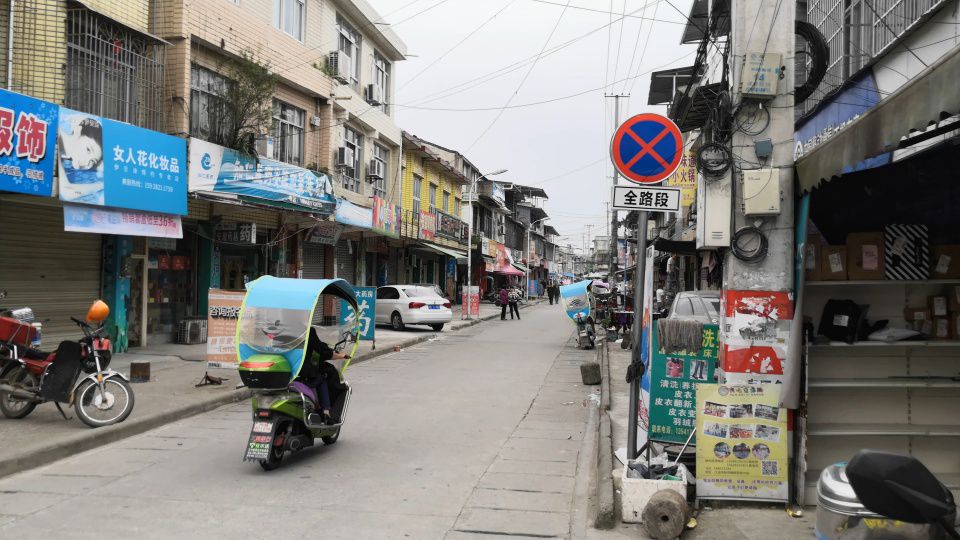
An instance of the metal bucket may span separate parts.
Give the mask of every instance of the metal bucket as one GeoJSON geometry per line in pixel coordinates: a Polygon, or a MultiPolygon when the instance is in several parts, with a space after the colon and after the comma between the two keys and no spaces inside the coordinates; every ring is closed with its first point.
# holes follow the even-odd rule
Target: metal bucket
{"type": "Polygon", "coordinates": [[[883,517],[869,511],[861,504],[848,481],[845,471],[846,463],[838,463],[828,467],[821,473],[817,486],[817,503],[815,532],[817,540],[940,540],[947,537],[940,527],[933,525],[907,523],[883,517]]]}

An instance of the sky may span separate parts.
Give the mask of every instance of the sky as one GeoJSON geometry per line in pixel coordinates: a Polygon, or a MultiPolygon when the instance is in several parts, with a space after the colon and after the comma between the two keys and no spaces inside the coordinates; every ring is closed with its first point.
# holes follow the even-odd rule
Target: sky
{"type": "Polygon", "coordinates": [[[496,180],[543,187],[550,199],[543,205],[561,236],[557,242],[580,248],[586,235],[607,235],[609,227],[605,204],[609,201],[613,171],[609,158],[609,141],[615,126],[614,99],[604,94],[631,94],[620,101],[622,121],[641,112],[665,113],[664,106],[646,106],[650,71],[692,65],[697,45],[679,44],[691,0],[368,0],[406,44],[410,58],[394,65],[396,115],[398,124],[405,130],[427,140],[461,152],[483,172],[509,169],[496,180]]]}

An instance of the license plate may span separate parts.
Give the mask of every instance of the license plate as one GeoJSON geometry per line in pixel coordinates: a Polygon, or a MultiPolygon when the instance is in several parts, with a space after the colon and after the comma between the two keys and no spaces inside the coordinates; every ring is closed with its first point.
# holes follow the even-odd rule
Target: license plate
{"type": "Polygon", "coordinates": [[[432,310],[436,310],[440,309],[441,306],[437,305],[431,305],[430,308],[432,310]]]}
{"type": "Polygon", "coordinates": [[[255,461],[268,459],[273,439],[275,424],[273,420],[269,421],[260,421],[254,422],[248,442],[244,457],[244,461],[255,461]]]}
{"type": "Polygon", "coordinates": [[[263,433],[272,434],[273,430],[273,421],[259,421],[254,423],[252,431],[254,433],[263,433]]]}

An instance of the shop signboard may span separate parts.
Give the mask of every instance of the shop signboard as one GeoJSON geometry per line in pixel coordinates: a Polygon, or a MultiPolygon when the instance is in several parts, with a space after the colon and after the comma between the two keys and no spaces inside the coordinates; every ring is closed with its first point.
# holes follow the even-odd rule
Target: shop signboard
{"type": "Polygon", "coordinates": [[[704,499],[735,499],[785,502],[788,497],[788,438],[786,409],[779,406],[780,386],[772,384],[741,385],[696,384],[697,435],[697,497],[704,499]]]}
{"type": "Polygon", "coordinates": [[[64,204],[64,230],[70,232],[78,232],[119,235],[150,237],[158,237],[179,239],[183,237],[181,220],[180,216],[174,215],[156,214],[142,211],[69,204],[64,204]]]}
{"type": "Polygon", "coordinates": [[[58,121],[57,136],[59,158],[59,196],[64,202],[123,208],[181,215],[187,215],[187,183],[186,143],[183,139],[120,122],[61,107],[58,121]]]}
{"type": "Polygon", "coordinates": [[[481,236],[480,243],[480,252],[484,255],[490,256],[490,246],[491,240],[485,236],[481,236]]]}
{"type": "Polygon", "coordinates": [[[163,238],[153,237],[147,239],[147,244],[150,249],[168,250],[171,251],[176,250],[176,238],[163,238]]]}
{"type": "Polygon", "coordinates": [[[504,245],[494,240],[490,239],[487,244],[487,248],[486,255],[493,258],[497,258],[500,252],[499,246],[504,245]]]}
{"type": "Polygon", "coordinates": [[[680,188],[681,192],[680,206],[682,208],[691,206],[695,202],[697,186],[696,151],[688,150],[681,159],[680,165],[675,173],[666,179],[665,185],[669,187],[680,188]]]}
{"type": "Polygon", "coordinates": [[[505,205],[505,191],[503,186],[495,182],[490,182],[490,194],[492,199],[501,205],[505,205]]]}
{"type": "Polygon", "coordinates": [[[343,328],[354,323],[354,321],[359,320],[359,336],[360,340],[375,341],[375,325],[374,321],[376,297],[376,287],[354,287],[355,294],[359,309],[355,310],[347,301],[341,299],[339,321],[340,327],[343,328]]]}
{"type": "Polygon", "coordinates": [[[347,225],[368,229],[372,229],[373,225],[373,213],[372,209],[356,205],[345,199],[337,199],[336,203],[335,218],[337,222],[347,225]]]}
{"type": "Polygon", "coordinates": [[[263,199],[269,201],[291,204],[322,213],[332,213],[336,204],[330,179],[325,175],[318,175],[307,169],[266,158],[253,156],[195,138],[190,138],[190,158],[189,191],[194,192],[212,192],[263,199]]]}
{"type": "Polygon", "coordinates": [[[234,244],[256,244],[257,227],[255,222],[244,222],[240,223],[232,222],[222,222],[217,227],[215,231],[215,241],[220,242],[234,244]]]}
{"type": "Polygon", "coordinates": [[[434,240],[437,232],[437,214],[432,212],[422,211],[420,213],[419,226],[420,224],[419,238],[423,240],[434,240]]]}
{"type": "Polygon", "coordinates": [[[236,337],[239,314],[245,295],[245,291],[231,291],[211,288],[208,293],[207,350],[207,366],[213,368],[236,368],[238,364],[236,337]]]}
{"type": "Polygon", "coordinates": [[[372,219],[373,223],[373,230],[386,236],[393,238],[398,238],[400,229],[401,217],[401,210],[399,206],[391,204],[378,196],[374,196],[373,201],[373,215],[372,219]]]}
{"type": "Polygon", "coordinates": [[[306,239],[307,243],[327,245],[336,245],[343,230],[344,226],[334,221],[319,221],[309,233],[306,239]]]}
{"type": "MultiPolygon", "coordinates": [[[[719,342],[718,335],[719,325],[704,325],[699,351],[687,350],[666,352],[661,345],[657,329],[659,322],[655,321],[653,325],[653,346],[650,367],[651,375],[649,421],[649,438],[654,441],[673,443],[684,443],[696,426],[696,405],[695,388],[698,383],[714,383],[714,372],[718,357],[719,342]]],[[[695,444],[695,436],[690,443],[695,444]]]]}
{"type": "Polygon", "coordinates": [[[40,196],[51,196],[53,191],[56,136],[59,109],[58,105],[9,91],[0,89],[0,190],[40,196]]]}
{"type": "Polygon", "coordinates": [[[461,318],[469,316],[479,316],[479,309],[480,299],[479,286],[467,286],[463,288],[461,304],[461,318]]]}
{"type": "Polygon", "coordinates": [[[437,235],[460,241],[465,240],[464,227],[464,223],[457,217],[441,212],[437,212],[437,235]]]}

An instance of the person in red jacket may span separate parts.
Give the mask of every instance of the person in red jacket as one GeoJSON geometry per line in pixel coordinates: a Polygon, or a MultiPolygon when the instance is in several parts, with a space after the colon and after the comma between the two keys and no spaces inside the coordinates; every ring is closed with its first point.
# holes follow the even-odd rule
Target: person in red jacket
{"type": "MultiPolygon", "coordinates": [[[[501,320],[506,320],[506,315],[508,307],[509,301],[509,295],[505,287],[501,285],[499,292],[499,303],[502,309],[501,312],[501,320]]],[[[513,314],[511,311],[511,318],[513,318],[513,314]]]]}

